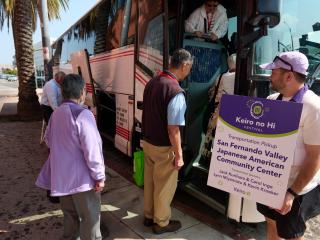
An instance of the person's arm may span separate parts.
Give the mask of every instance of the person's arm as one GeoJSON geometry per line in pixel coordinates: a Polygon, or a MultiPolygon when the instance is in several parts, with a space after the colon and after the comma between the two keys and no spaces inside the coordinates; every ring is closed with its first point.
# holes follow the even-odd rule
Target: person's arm
{"type": "Polygon", "coordinates": [[[102,151],[102,144],[100,135],[97,128],[93,114],[88,110],[83,110],[78,117],[77,120],[79,132],[80,143],[84,156],[85,160],[90,172],[91,177],[95,180],[95,191],[99,192],[103,189],[104,185],[105,177],[105,170],[104,159],[102,151]]]}
{"type": "MultiPolygon", "coordinates": [[[[320,169],[320,141],[319,137],[320,133],[320,113],[319,102],[318,102],[312,106],[306,105],[303,106],[308,113],[305,118],[306,119],[301,120],[303,125],[302,131],[303,140],[306,153],[306,156],[300,168],[298,175],[290,187],[292,191],[298,194],[302,191],[313,178],[320,169]]],[[[278,211],[282,214],[285,214],[291,210],[292,205],[294,197],[291,193],[287,192],[286,193],[284,201],[282,208],[278,211]]]]}
{"type": "Polygon", "coordinates": [[[48,124],[46,128],[44,138],[46,144],[50,149],[51,145],[51,127],[52,121],[50,121],[51,118],[50,117],[48,124]]]}
{"type": "Polygon", "coordinates": [[[212,38],[216,38],[212,40],[214,40],[219,39],[224,37],[227,32],[228,28],[228,20],[227,16],[225,12],[221,12],[220,15],[216,21],[215,25],[216,25],[213,29],[212,34],[212,38]]]}
{"type": "Polygon", "coordinates": [[[175,155],[175,160],[174,165],[177,170],[179,170],[184,164],[182,150],[181,146],[181,142],[180,129],[178,125],[168,125],[168,131],[169,137],[172,147],[173,151],[175,155]]]}
{"type": "Polygon", "coordinates": [[[198,9],[196,9],[189,17],[185,22],[185,32],[194,33],[199,30],[197,30],[197,25],[200,24],[199,21],[199,15],[200,13],[198,9]]]}
{"type": "MultiPolygon", "coordinates": [[[[297,194],[299,194],[304,188],[313,178],[320,169],[320,145],[309,145],[305,144],[306,154],[306,159],[301,167],[300,171],[297,177],[293,183],[290,188],[297,194]]],[[[293,203],[294,197],[294,195],[288,192],[286,192],[284,203],[280,211],[280,213],[284,215],[288,213],[291,209],[293,203]]]]}
{"type": "Polygon", "coordinates": [[[49,86],[48,84],[47,91],[47,96],[50,108],[51,107],[54,111],[58,106],[57,91],[55,86],[52,85],[54,84],[50,84],[49,86]]]}
{"type": "Polygon", "coordinates": [[[185,125],[185,121],[184,116],[186,108],[185,98],[183,94],[184,93],[179,93],[170,101],[167,108],[168,114],[167,116],[168,124],[167,128],[170,141],[173,151],[175,155],[175,160],[174,165],[177,170],[178,170],[184,165],[181,144],[180,126],[181,126],[185,125]]]}

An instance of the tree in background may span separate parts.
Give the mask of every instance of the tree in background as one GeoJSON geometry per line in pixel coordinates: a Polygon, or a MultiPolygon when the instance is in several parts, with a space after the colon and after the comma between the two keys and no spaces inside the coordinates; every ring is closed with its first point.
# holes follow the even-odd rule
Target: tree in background
{"type": "MultiPolygon", "coordinates": [[[[19,90],[18,92],[19,100],[17,108],[19,118],[22,120],[27,120],[37,118],[40,116],[40,106],[36,92],[33,53],[33,42],[32,35],[36,28],[36,22],[39,13],[40,1],[42,0],[0,0],[0,30],[6,22],[9,29],[11,21],[14,42],[15,46],[17,66],[19,83],[19,90]]],[[[48,14],[49,19],[59,18],[59,10],[61,5],[65,10],[68,5],[69,0],[47,0],[48,14]]]]}
{"type": "Polygon", "coordinates": [[[16,69],[4,68],[3,70],[2,68],[2,73],[7,74],[13,75],[17,75],[17,70],[16,69]]]}

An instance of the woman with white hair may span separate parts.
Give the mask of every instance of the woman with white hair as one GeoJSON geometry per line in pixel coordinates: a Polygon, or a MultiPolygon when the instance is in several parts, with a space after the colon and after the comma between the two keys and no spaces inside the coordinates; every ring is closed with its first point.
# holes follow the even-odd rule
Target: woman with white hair
{"type": "Polygon", "coordinates": [[[101,138],[97,128],[94,116],[90,111],[82,106],[86,95],[85,82],[79,75],[73,74],[68,74],[62,83],[62,93],[64,100],[62,104],[55,110],[50,118],[49,122],[45,135],[45,140],[50,150],[50,154],[39,175],[36,182],[37,186],[51,191],[51,196],[59,197],[64,219],[63,239],[86,239],[94,240],[101,239],[100,223],[101,193],[105,184],[105,169],[101,138]]]}

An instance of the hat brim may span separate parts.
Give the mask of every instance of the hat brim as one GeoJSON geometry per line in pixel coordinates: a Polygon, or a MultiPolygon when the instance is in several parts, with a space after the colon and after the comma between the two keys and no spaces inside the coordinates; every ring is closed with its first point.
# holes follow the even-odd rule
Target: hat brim
{"type": "Polygon", "coordinates": [[[272,62],[273,63],[268,63],[259,65],[260,67],[261,68],[267,70],[271,70],[279,68],[279,66],[277,66],[272,62]]]}

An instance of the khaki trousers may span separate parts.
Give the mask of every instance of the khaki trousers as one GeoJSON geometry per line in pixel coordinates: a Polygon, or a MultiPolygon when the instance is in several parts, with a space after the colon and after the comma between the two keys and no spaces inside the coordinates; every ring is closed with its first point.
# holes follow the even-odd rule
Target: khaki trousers
{"type": "Polygon", "coordinates": [[[101,201],[101,197],[100,193],[97,193],[92,190],[88,191],[65,196],[60,197],[61,210],[62,210],[64,217],[64,224],[63,235],[62,239],[67,240],[75,240],[80,238],[82,240],[101,240],[102,238],[100,230],[100,217],[101,201]]]}
{"type": "Polygon", "coordinates": [[[171,217],[171,208],[170,206],[177,187],[178,174],[178,170],[174,169],[174,154],[170,146],[166,147],[155,146],[145,141],[144,142],[143,146],[145,158],[144,159],[144,213],[145,217],[152,219],[160,226],[167,226],[171,217]]]}

